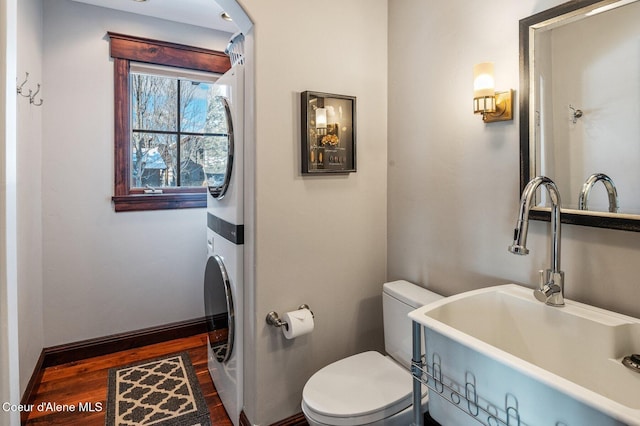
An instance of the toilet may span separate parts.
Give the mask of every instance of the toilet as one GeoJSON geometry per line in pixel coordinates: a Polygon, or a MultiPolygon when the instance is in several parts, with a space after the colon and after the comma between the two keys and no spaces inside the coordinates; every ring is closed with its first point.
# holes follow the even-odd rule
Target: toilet
{"type": "MultiPolygon", "coordinates": [[[[412,323],[407,314],[413,310],[442,298],[441,296],[407,281],[401,280],[383,284],[383,309],[385,348],[386,355],[373,351],[364,352],[339,360],[317,371],[307,382],[303,389],[302,410],[310,426],[353,426],[357,425],[378,426],[406,426],[412,423],[413,380],[410,371],[412,352],[412,323]]],[[[423,387],[422,410],[426,413],[428,399],[426,387],[423,387]]]]}

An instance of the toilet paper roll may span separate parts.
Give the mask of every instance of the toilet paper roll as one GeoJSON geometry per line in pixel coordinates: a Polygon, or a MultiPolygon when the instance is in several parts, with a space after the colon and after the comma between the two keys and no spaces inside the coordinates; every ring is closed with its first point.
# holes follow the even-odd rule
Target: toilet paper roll
{"type": "Polygon", "coordinates": [[[312,313],[309,309],[299,309],[299,310],[283,313],[282,320],[286,322],[288,326],[282,328],[284,336],[288,339],[292,339],[305,334],[312,332],[314,328],[314,321],[312,313]]]}

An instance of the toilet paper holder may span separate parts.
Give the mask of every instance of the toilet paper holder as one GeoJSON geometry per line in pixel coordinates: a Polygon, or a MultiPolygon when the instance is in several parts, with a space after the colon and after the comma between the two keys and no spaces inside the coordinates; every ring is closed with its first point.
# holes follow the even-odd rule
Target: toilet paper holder
{"type": "MultiPolygon", "coordinates": [[[[272,311],[267,314],[266,319],[267,324],[279,328],[283,326],[288,330],[288,326],[287,322],[282,320],[279,316],[277,312],[272,311]]],[[[315,318],[313,311],[312,312],[307,304],[303,304],[298,307],[298,309],[306,309],[310,311],[313,318],[315,318]]]]}

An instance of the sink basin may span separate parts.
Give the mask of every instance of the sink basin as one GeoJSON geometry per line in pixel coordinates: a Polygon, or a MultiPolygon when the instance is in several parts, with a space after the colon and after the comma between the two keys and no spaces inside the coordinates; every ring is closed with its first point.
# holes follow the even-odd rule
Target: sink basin
{"type": "Polygon", "coordinates": [[[431,416],[442,424],[464,424],[470,415],[483,424],[519,424],[524,425],[547,424],[573,425],[596,424],[601,425],[640,424],[640,375],[621,364],[625,356],[640,352],[640,320],[569,300],[564,307],[550,307],[536,300],[531,289],[513,284],[508,284],[462,293],[425,306],[410,313],[411,320],[423,325],[425,330],[426,361],[429,377],[431,416]]]}

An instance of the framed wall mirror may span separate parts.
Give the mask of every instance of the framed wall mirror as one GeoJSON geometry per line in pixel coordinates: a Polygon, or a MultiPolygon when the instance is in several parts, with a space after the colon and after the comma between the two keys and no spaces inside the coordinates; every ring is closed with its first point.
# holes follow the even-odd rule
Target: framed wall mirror
{"type": "MultiPolygon", "coordinates": [[[[531,178],[541,175],[551,178],[560,190],[562,202],[562,222],[590,226],[635,231],[640,231],[640,24],[640,0],[574,0],[520,20],[520,187],[522,191],[531,178]]],[[[542,193],[531,212],[530,219],[550,220],[550,206],[542,193]]]]}

